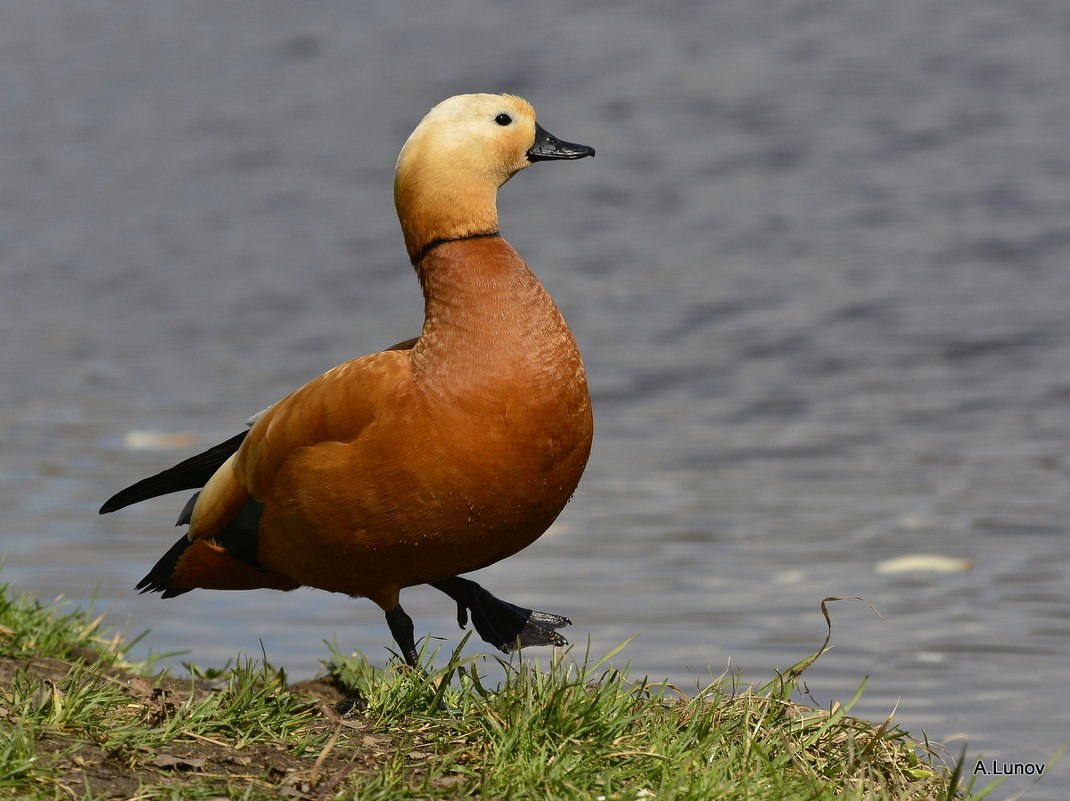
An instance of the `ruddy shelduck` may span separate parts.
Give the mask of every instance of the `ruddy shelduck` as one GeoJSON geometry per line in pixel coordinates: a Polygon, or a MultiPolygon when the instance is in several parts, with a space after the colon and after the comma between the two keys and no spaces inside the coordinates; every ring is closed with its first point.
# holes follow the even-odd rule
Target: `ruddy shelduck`
{"type": "Polygon", "coordinates": [[[370,599],[380,606],[406,663],[417,664],[413,622],[398,603],[402,588],[427,583],[455,600],[462,629],[470,616],[481,638],[505,652],[528,645],[566,644],[558,629],[570,624],[568,618],[507,604],[462,575],[510,557],[543,535],[572,496],[587,462],[593,437],[593,417],[584,366],[571,332],[545,288],[499,232],[497,189],[533,162],[594,156],[593,148],[561,141],[541,128],[529,103],[510,95],[474,94],[449,98],[430,110],[406,142],[397,161],[394,195],[406,247],[425,296],[425,320],[419,337],[332,368],[251,419],[248,431],[120,492],[102,505],[101,514],[170,492],[199,488],[178,519],[190,528],[136,587],[172,598],[193,589],[294,589],[303,585],[370,599]]]}

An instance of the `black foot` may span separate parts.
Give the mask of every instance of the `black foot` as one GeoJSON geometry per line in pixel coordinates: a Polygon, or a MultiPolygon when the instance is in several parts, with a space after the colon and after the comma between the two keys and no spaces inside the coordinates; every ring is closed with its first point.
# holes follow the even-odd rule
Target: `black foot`
{"type": "Polygon", "coordinates": [[[399,646],[406,663],[411,667],[417,667],[418,661],[418,655],[415,645],[413,620],[404,612],[400,604],[393,609],[385,612],[385,616],[392,635],[399,646]]]}
{"type": "Polygon", "coordinates": [[[458,604],[458,623],[462,629],[467,625],[469,610],[475,629],[483,640],[507,653],[518,647],[541,645],[567,646],[567,640],[555,630],[572,624],[568,618],[552,614],[523,608],[499,599],[473,581],[458,577],[453,577],[430,585],[450,596],[458,604]]]}

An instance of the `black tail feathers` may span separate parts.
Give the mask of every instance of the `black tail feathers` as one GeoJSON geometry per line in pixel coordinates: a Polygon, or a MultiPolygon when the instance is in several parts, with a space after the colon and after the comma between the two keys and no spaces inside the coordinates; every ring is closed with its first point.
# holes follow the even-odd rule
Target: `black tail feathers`
{"type": "Polygon", "coordinates": [[[134,587],[143,594],[149,592],[161,592],[163,598],[175,597],[190,591],[189,589],[173,589],[168,586],[181,556],[192,543],[184,534],[158,561],[145,577],[134,587]]]}

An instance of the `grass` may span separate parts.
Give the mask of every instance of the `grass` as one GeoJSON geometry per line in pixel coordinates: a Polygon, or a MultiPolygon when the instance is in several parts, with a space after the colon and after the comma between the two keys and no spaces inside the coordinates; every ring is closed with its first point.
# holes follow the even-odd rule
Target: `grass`
{"type": "Polygon", "coordinates": [[[221,799],[330,798],[391,801],[403,799],[702,799],[920,799],[981,798],[989,792],[960,787],[960,774],[929,747],[886,723],[876,726],[849,715],[863,688],[847,703],[819,711],[790,701],[799,676],[821,652],[756,691],[736,691],[738,678],[721,676],[691,698],[666,684],[635,680],[609,663],[621,649],[597,660],[563,658],[544,670],[516,660],[501,661],[505,678],[492,688],[482,674],[486,657],[460,659],[456,651],[445,667],[427,675],[397,665],[375,670],[362,656],[328,652],[325,678],[293,684],[265,662],[241,661],[225,671],[192,670],[187,678],[151,674],[152,664],[130,662],[129,645],[103,628],[101,618],[10,594],[0,586],[0,799],[221,799]]]}

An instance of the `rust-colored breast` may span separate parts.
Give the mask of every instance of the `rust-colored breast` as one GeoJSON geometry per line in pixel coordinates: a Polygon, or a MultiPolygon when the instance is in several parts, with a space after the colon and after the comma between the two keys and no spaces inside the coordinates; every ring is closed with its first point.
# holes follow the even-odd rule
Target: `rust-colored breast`
{"type": "MultiPolygon", "coordinates": [[[[367,356],[329,382],[338,407],[315,415],[315,425],[332,431],[332,415],[343,415],[349,398],[362,408],[373,400],[351,437],[317,438],[302,446],[300,435],[266,435],[263,448],[286,442],[282,457],[263,450],[258,458],[274,465],[270,478],[257,478],[263,486],[260,553],[265,566],[300,583],[370,598],[389,607],[400,588],[473,570],[507,557],[532,543],[551,524],[574,492],[589,455],[594,427],[584,367],[570,331],[547,293],[513,249],[498,236],[446,243],[432,250],[418,266],[426,300],[426,320],[420,339],[410,351],[391,352],[405,364],[387,368],[367,356]]],[[[293,425],[302,425],[300,415],[292,414],[293,425]]],[[[288,419],[284,407],[275,415],[288,419]]]]}

